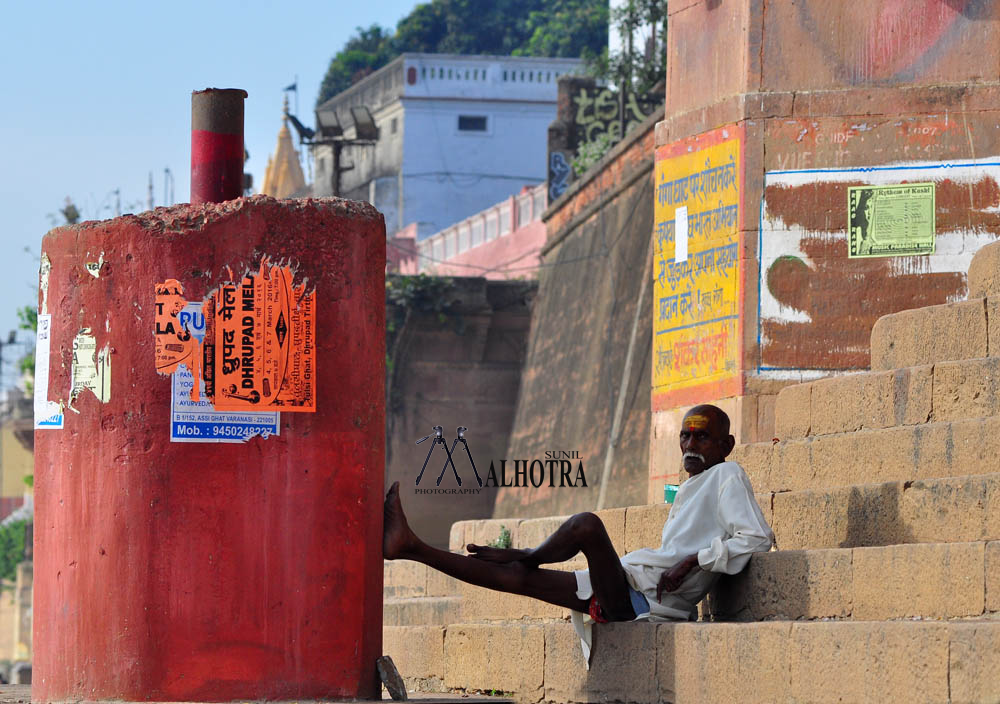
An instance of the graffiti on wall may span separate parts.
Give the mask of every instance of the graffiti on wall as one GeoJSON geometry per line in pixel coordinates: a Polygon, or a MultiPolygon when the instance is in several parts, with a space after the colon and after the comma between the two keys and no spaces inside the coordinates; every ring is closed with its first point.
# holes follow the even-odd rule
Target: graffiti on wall
{"type": "Polygon", "coordinates": [[[967,294],[966,272],[976,250],[1000,237],[1000,159],[995,159],[910,163],[877,167],[766,172],[760,230],[759,371],[762,376],[787,379],[813,378],[835,370],[865,369],[870,365],[870,330],[880,316],[897,311],[960,300],[967,294]],[[935,187],[935,250],[933,254],[884,258],[850,259],[848,249],[848,195],[851,187],[904,184],[909,183],[933,183],[935,187]]]}
{"type": "Polygon", "coordinates": [[[733,125],[657,149],[654,180],[653,406],[654,410],[667,409],[699,400],[722,398],[740,393],[741,307],[741,251],[742,131],[733,125]]]}
{"type": "Polygon", "coordinates": [[[553,202],[557,199],[568,189],[571,176],[571,166],[564,153],[560,151],[552,151],[549,155],[548,186],[549,190],[549,202],[553,202]]]}
{"type": "MultiPolygon", "coordinates": [[[[578,143],[594,142],[606,134],[613,143],[621,138],[621,128],[622,122],[618,94],[606,88],[584,88],[580,89],[572,98],[574,109],[574,121],[577,131],[578,143]]],[[[658,100],[628,94],[625,101],[624,110],[625,133],[642,122],[655,111],[659,104],[658,100]]]]}

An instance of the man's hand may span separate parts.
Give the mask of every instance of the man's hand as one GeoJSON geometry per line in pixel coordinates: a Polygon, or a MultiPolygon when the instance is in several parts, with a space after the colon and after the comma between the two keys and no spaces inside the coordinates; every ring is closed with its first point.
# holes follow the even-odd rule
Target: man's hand
{"type": "Polygon", "coordinates": [[[661,601],[663,592],[672,592],[679,588],[682,583],[689,573],[698,566],[698,557],[696,553],[687,557],[673,567],[665,571],[662,575],[657,586],[657,601],[661,601]]]}

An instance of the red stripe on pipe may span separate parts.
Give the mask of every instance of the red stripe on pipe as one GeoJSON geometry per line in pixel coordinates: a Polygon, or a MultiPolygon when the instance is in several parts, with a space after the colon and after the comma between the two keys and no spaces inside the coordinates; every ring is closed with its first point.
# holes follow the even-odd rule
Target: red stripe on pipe
{"type": "Polygon", "coordinates": [[[242,135],[223,134],[201,130],[191,130],[191,185],[192,203],[213,202],[221,202],[241,197],[243,190],[244,143],[242,135]]]}

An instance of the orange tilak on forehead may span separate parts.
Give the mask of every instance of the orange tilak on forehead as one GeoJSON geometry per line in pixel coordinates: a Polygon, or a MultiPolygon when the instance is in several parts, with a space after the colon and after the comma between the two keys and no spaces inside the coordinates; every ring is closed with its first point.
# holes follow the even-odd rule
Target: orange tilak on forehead
{"type": "Polygon", "coordinates": [[[703,429],[707,428],[709,424],[709,420],[708,416],[699,414],[693,414],[684,418],[683,425],[690,429],[703,429]]]}

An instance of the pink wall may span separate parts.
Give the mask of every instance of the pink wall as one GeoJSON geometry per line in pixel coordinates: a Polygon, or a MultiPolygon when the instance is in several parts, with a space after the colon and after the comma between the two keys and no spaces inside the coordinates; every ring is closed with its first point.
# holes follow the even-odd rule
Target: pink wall
{"type": "Polygon", "coordinates": [[[468,250],[449,259],[444,264],[432,263],[430,268],[438,275],[455,276],[480,276],[490,279],[499,280],[524,278],[532,279],[537,277],[537,268],[541,262],[539,253],[546,240],[546,228],[543,221],[536,220],[507,234],[468,250]]]}

